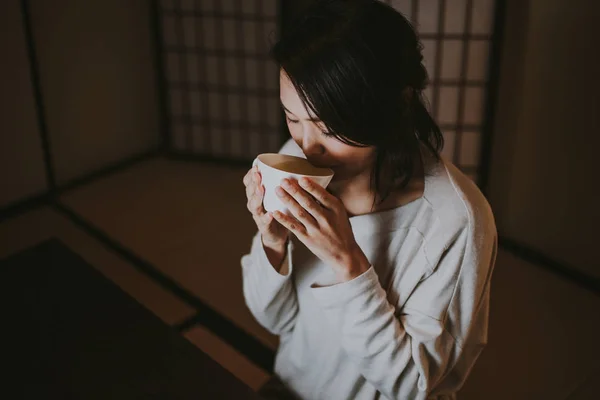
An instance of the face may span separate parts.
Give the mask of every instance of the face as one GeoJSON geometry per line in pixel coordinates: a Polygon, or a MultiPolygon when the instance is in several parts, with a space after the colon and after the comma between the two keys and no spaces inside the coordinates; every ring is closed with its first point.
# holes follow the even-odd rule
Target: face
{"type": "Polygon", "coordinates": [[[333,169],[335,173],[333,181],[350,179],[365,173],[369,173],[374,155],[374,147],[359,147],[351,146],[341,142],[334,137],[328,136],[324,133],[326,127],[316,116],[308,111],[285,72],[281,71],[280,76],[280,100],[285,113],[288,129],[293,139],[303,151],[309,161],[314,165],[333,169]]]}

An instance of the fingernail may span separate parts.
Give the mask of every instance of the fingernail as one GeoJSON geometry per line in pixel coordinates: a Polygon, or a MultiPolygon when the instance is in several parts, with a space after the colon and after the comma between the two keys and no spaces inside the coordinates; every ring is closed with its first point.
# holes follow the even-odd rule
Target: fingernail
{"type": "Polygon", "coordinates": [[[284,194],[284,192],[282,188],[278,186],[276,189],[276,194],[280,197],[282,197],[284,194]]]}
{"type": "Polygon", "coordinates": [[[289,187],[290,183],[291,182],[287,179],[285,179],[282,181],[282,185],[285,187],[289,187]]]}
{"type": "Polygon", "coordinates": [[[303,186],[303,187],[308,185],[309,183],[307,178],[301,178],[299,182],[300,185],[303,186]]]}

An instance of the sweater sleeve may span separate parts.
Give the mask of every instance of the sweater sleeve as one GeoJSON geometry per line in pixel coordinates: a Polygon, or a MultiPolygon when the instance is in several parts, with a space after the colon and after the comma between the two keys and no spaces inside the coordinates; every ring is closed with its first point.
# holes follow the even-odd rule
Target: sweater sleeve
{"type": "Polygon", "coordinates": [[[419,282],[403,307],[398,310],[390,303],[373,267],[366,272],[351,281],[328,287],[313,288],[313,294],[326,313],[332,313],[331,317],[341,321],[341,343],[349,358],[357,364],[364,377],[389,399],[425,399],[432,395],[443,394],[443,389],[435,388],[442,379],[457,372],[452,369],[460,364],[459,374],[465,378],[483,346],[480,340],[475,347],[463,340],[473,332],[486,331],[487,318],[478,317],[481,301],[488,296],[487,273],[491,268],[489,248],[466,254],[468,240],[463,240],[448,249],[440,259],[436,268],[419,282]],[[449,308],[460,314],[458,321],[449,321],[449,308]],[[432,311],[436,309],[442,310],[439,314],[432,311]],[[471,284],[476,281],[481,284],[471,284]],[[478,324],[486,326],[472,326],[478,324]]]}
{"type": "Polygon", "coordinates": [[[247,306],[256,319],[262,326],[273,334],[280,335],[292,329],[298,313],[298,302],[292,278],[292,262],[291,258],[292,248],[292,242],[288,240],[287,253],[283,263],[288,263],[287,274],[283,275],[276,271],[269,261],[262,244],[260,233],[254,237],[250,254],[243,256],[241,261],[243,281],[243,292],[247,306]]]}
{"type": "MultiPolygon", "coordinates": [[[[262,245],[260,232],[253,239],[250,253],[242,257],[243,292],[247,306],[258,322],[273,334],[280,335],[292,329],[294,325],[298,311],[297,297],[292,278],[292,253],[293,245],[291,240],[288,241],[286,256],[283,262],[288,264],[287,273],[283,275],[276,271],[270,263],[262,245]]],[[[305,158],[303,152],[294,141],[289,139],[280,150],[279,154],[287,154],[305,158]]]]}

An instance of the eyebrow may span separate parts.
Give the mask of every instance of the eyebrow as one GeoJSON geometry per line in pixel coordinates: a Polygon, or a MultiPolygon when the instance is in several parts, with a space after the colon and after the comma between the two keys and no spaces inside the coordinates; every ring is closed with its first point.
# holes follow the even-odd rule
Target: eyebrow
{"type": "MultiPolygon", "coordinates": [[[[304,120],[308,121],[317,123],[322,122],[320,118],[316,117],[311,117],[304,120]]],[[[289,109],[287,109],[280,99],[280,104],[283,109],[287,112],[295,116],[294,112],[293,114],[289,109]]]]}

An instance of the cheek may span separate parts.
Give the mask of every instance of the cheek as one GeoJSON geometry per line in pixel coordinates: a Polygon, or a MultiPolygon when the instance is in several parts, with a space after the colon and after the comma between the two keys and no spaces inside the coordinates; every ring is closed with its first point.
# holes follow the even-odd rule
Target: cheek
{"type": "Polygon", "coordinates": [[[301,139],[302,128],[300,124],[296,123],[291,123],[287,123],[288,130],[293,139],[297,142],[301,139]]]}
{"type": "Polygon", "coordinates": [[[328,144],[327,148],[331,155],[341,164],[347,169],[357,170],[358,169],[362,169],[371,164],[374,154],[374,150],[370,148],[359,148],[347,145],[338,141],[328,144]]]}

